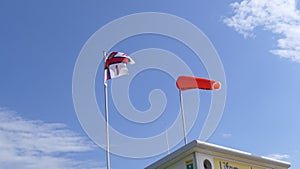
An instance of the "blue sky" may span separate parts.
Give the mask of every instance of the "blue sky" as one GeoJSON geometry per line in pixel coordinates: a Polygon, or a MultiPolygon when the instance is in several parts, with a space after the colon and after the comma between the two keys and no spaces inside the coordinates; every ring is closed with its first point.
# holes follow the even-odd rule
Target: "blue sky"
{"type": "MultiPolygon", "coordinates": [[[[28,168],[32,169],[44,167],[51,168],[105,168],[105,151],[92,142],[81,126],[74,108],[72,93],[72,81],[74,68],[81,50],[90,37],[99,29],[117,18],[140,12],[158,12],[171,14],[180,17],[193,24],[204,33],[214,46],[223,65],[226,76],[227,94],[223,116],[216,130],[207,141],[216,144],[291,162],[293,169],[300,168],[299,120],[300,70],[300,23],[299,4],[292,0],[250,0],[234,1],[236,0],[201,2],[192,0],[188,2],[175,0],[169,1],[119,1],[115,0],[107,2],[95,1],[15,1],[1,0],[0,5],[0,79],[0,168],[28,168]]],[[[175,82],[168,74],[157,69],[152,69],[138,73],[132,82],[128,95],[136,109],[144,111],[151,107],[148,98],[150,92],[156,88],[164,91],[167,102],[161,117],[154,122],[144,124],[131,122],[122,117],[110,99],[111,126],[123,134],[133,137],[144,138],[160,133],[170,126],[179,113],[179,100],[175,82]]],[[[171,38],[153,34],[142,34],[125,39],[114,46],[112,50],[121,50],[129,54],[148,48],[159,48],[173,53],[185,62],[197,77],[207,77],[208,73],[203,64],[186,45],[171,38]]],[[[195,124],[188,136],[189,141],[198,138],[210,105],[211,92],[200,91],[201,101],[186,103],[186,107],[201,104],[195,124]]],[[[158,156],[140,159],[111,155],[111,168],[143,168],[167,154],[167,151],[158,156]]],[[[95,91],[99,108],[103,113],[102,69],[99,69],[95,81],[95,91]]],[[[170,150],[170,152],[183,145],[182,141],[170,150]]],[[[102,49],[99,49],[99,57],[102,57],[102,49]]],[[[130,65],[129,71],[136,66],[130,65]]],[[[113,82],[122,81],[123,77],[113,82]]],[[[190,95],[187,91],[184,96],[190,95]]]]}

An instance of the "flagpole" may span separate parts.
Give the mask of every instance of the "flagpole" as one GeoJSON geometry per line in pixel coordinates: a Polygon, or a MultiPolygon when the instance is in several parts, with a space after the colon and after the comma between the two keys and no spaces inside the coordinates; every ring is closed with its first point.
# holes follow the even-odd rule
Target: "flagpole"
{"type": "Polygon", "coordinates": [[[169,147],[168,133],[168,128],[166,128],[166,136],[165,134],[167,146],[168,154],[170,154],[170,147],[169,149],[170,145],[169,147]]]}
{"type": "Polygon", "coordinates": [[[181,111],[182,117],[183,130],[184,134],[184,140],[185,144],[187,144],[186,129],[185,120],[184,116],[184,112],[183,103],[182,94],[181,90],[179,90],[180,100],[181,111]]]}
{"type": "MultiPolygon", "coordinates": [[[[106,126],[106,157],[107,169],[110,169],[110,154],[109,137],[109,126],[108,119],[109,121],[108,116],[108,96],[107,87],[107,83],[104,83],[104,87],[105,99],[105,110],[106,126]]],[[[104,61],[104,65],[105,67],[105,63],[106,53],[107,52],[103,51],[104,61]]],[[[109,71],[108,69],[107,71],[109,71]]],[[[105,71],[104,73],[106,73],[105,71]]],[[[106,80],[105,78],[104,80],[106,80]]]]}

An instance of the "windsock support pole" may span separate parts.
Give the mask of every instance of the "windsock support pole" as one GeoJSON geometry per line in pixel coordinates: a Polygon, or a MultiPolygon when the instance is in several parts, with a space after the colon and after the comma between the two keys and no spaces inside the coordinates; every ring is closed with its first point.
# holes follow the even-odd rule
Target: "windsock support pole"
{"type": "Polygon", "coordinates": [[[183,91],[179,90],[180,102],[181,111],[182,117],[183,130],[184,138],[184,143],[187,144],[186,128],[184,113],[183,102],[182,96],[182,92],[183,91]]]}

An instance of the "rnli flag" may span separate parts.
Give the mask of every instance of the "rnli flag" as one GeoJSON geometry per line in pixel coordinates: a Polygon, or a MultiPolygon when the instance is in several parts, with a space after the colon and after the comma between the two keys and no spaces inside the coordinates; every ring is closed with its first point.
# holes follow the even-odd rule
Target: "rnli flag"
{"type": "Polygon", "coordinates": [[[105,60],[104,76],[104,84],[107,85],[107,81],[110,79],[119,77],[124,75],[128,75],[128,71],[127,66],[128,63],[133,64],[135,63],[133,59],[128,56],[127,54],[120,52],[116,52],[114,51],[109,54],[105,60]]]}

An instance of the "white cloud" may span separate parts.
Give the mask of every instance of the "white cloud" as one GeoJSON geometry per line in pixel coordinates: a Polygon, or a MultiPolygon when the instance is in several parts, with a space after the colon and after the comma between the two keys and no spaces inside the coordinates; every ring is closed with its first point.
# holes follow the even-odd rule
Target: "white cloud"
{"type": "Polygon", "coordinates": [[[233,10],[234,14],[231,18],[225,18],[224,21],[228,26],[234,28],[238,32],[245,36],[243,37],[254,36],[253,32],[256,27],[261,27],[265,30],[270,31],[275,34],[280,35],[278,36],[282,37],[277,40],[277,49],[270,50],[270,52],[281,57],[287,58],[293,61],[300,62],[300,11],[296,9],[297,4],[296,0],[244,0],[239,3],[235,2],[230,4],[233,10]]]}
{"type": "Polygon", "coordinates": [[[228,138],[232,136],[232,134],[228,133],[223,133],[222,136],[224,138],[228,138]]]}
{"type": "Polygon", "coordinates": [[[279,160],[288,159],[290,156],[288,154],[271,154],[267,156],[270,158],[279,160]]]}
{"type": "Polygon", "coordinates": [[[95,146],[87,139],[68,129],[64,124],[58,123],[47,123],[40,121],[27,120],[19,116],[15,113],[4,109],[0,109],[0,168],[30,169],[51,168],[67,169],[72,168],[78,169],[87,168],[92,168],[96,169],[100,164],[92,161],[79,161],[72,157],[76,157],[76,153],[81,153],[94,150],[95,146]]]}

